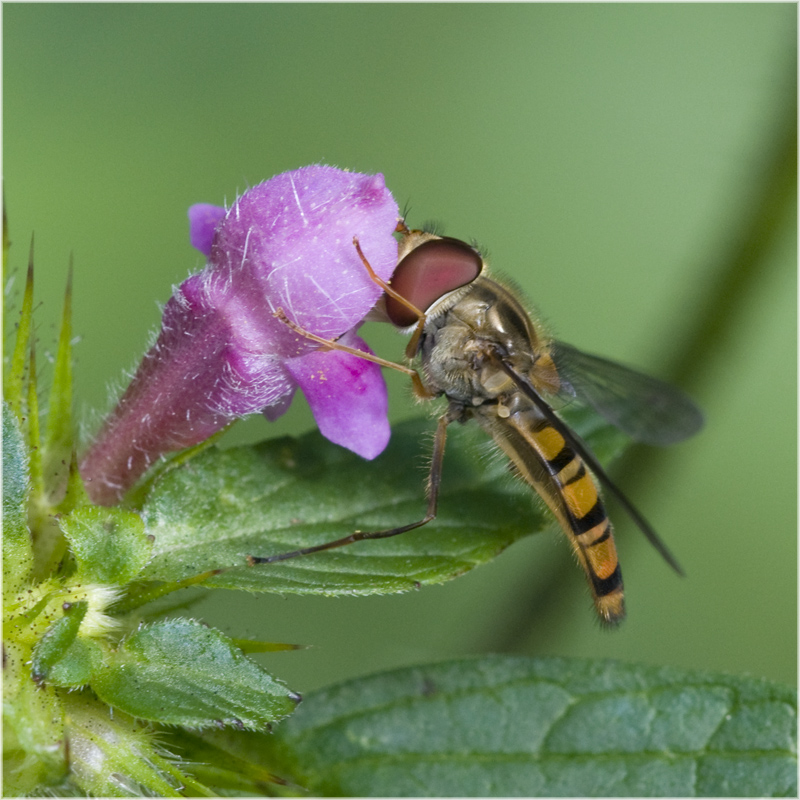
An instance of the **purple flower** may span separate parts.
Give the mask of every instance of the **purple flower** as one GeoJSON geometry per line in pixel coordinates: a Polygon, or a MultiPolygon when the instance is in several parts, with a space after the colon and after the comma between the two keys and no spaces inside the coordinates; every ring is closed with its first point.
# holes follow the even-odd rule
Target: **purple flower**
{"type": "Polygon", "coordinates": [[[166,453],[200,443],[234,419],[258,411],[273,421],[287,409],[298,386],[305,393],[321,431],[327,438],[371,460],[383,450],[389,439],[386,390],[379,366],[351,354],[327,349],[294,332],[273,314],[281,307],[289,319],[312,333],[371,353],[355,332],[380,295],[380,288],[370,279],[352,243],[355,235],[376,274],[388,281],[397,261],[397,246],[393,235],[399,211],[381,176],[351,173],[324,166],[312,166],[278,175],[244,193],[229,210],[201,203],[189,209],[191,243],[208,257],[207,267],[178,286],[164,308],[161,332],[80,465],[92,501],[103,504],[117,503],[157,458],[166,453]]]}

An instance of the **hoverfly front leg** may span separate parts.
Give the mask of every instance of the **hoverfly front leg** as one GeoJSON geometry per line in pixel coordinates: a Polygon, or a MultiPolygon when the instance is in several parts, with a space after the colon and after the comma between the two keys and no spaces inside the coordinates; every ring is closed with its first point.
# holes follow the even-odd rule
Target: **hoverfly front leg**
{"type": "Polygon", "coordinates": [[[427,485],[428,502],[425,517],[410,524],[387,530],[367,532],[357,531],[345,537],[318,545],[265,557],[248,556],[247,560],[250,565],[273,563],[341,547],[359,541],[388,538],[423,526],[434,519],[437,513],[439,492],[448,424],[458,418],[452,405],[439,419],[435,436],[430,470],[427,485]]]}
{"type": "Polygon", "coordinates": [[[297,334],[317,343],[329,350],[338,350],[377,364],[382,367],[394,369],[407,375],[412,381],[415,393],[422,399],[429,399],[435,396],[424,385],[417,371],[407,366],[383,359],[373,354],[340,343],[334,340],[329,340],[319,336],[303,328],[288,318],[282,307],[278,307],[273,315],[297,334]]]}
{"type": "MultiPolygon", "coordinates": [[[[391,287],[389,283],[382,280],[374,271],[365,256],[361,248],[357,237],[353,237],[353,243],[360,258],[372,281],[382,288],[385,293],[396,300],[411,311],[418,319],[406,349],[406,356],[410,361],[416,355],[419,339],[422,334],[426,318],[425,313],[391,287]]],[[[397,232],[408,233],[409,230],[401,220],[397,227],[397,232]]],[[[421,397],[433,397],[429,393],[421,397]]]]}
{"type": "MultiPolygon", "coordinates": [[[[418,372],[410,367],[386,360],[367,352],[343,345],[334,340],[329,340],[308,331],[289,319],[282,307],[278,307],[274,313],[275,317],[291,328],[294,332],[329,349],[342,351],[387,368],[395,369],[411,378],[415,395],[421,399],[431,399],[437,395],[425,387],[418,372]]],[[[384,290],[383,291],[411,310],[419,320],[406,351],[406,355],[410,360],[416,352],[417,344],[425,323],[425,314],[396,292],[374,272],[361,248],[357,237],[353,237],[353,244],[371,280],[384,290]]]]}

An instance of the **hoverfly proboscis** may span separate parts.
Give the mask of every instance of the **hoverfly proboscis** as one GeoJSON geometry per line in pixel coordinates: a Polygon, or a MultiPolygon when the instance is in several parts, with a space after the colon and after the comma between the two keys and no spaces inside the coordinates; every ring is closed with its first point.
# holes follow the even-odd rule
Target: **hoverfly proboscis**
{"type": "Polygon", "coordinates": [[[682,575],[681,567],[643,516],[612,481],[591,451],[553,410],[558,397],[584,403],[636,441],[660,445],[676,443],[695,434],[703,424],[702,415],[692,401],[674,387],[608,360],[587,354],[550,338],[509,287],[489,276],[482,253],[466,242],[427,231],[409,230],[401,220],[398,263],[389,285],[376,276],[355,238],[353,242],[370,277],[383,288],[382,314],[411,337],[405,352],[409,361],[419,357],[421,372],[318,337],[298,327],[278,309],[277,315],[298,333],[330,348],[343,350],[410,375],[416,395],[424,400],[444,396],[449,403],[437,423],[428,482],[428,510],[421,520],[388,530],[354,533],[340,539],[286,553],[249,558],[250,563],[271,563],[339,547],[358,541],[391,537],[422,526],[436,517],[447,428],[451,423],[475,420],[510,460],[512,471],[538,493],[558,521],[585,572],[600,622],[612,626],[625,617],[623,582],[611,524],[600,493],[601,484],[616,498],[667,562],[682,575]]]}

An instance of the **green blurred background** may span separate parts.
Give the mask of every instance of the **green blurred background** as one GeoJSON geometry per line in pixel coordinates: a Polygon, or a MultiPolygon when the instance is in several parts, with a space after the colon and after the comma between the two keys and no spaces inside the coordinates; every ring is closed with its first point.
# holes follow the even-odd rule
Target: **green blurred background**
{"type": "MultiPolygon", "coordinates": [[[[460,580],[405,596],[329,599],[216,594],[192,610],[234,635],[313,644],[313,650],[262,657],[266,665],[301,691],[356,674],[462,654],[496,651],[603,657],[758,675],[791,683],[796,679],[797,581],[796,530],[796,6],[792,4],[712,4],[585,5],[6,4],[3,8],[4,184],[15,268],[24,267],[31,232],[35,232],[40,348],[52,342],[70,252],[75,260],[76,389],[81,419],[90,431],[108,405],[108,392],[140,358],[173,285],[204,263],[188,244],[187,207],[194,202],[230,203],[240,191],[281,171],[317,162],[383,174],[412,225],[440,219],[449,234],[483,243],[496,270],[517,281],[560,338],[681,383],[704,407],[709,421],[702,435],[667,452],[633,450],[615,473],[683,563],[688,577],[676,577],[621,514],[616,514],[630,617],[618,632],[598,630],[581,574],[556,531],[536,535],[460,580]]],[[[258,417],[238,426],[227,441],[239,442],[306,430],[313,424],[301,397],[283,420],[271,426],[258,417]]],[[[393,420],[418,415],[402,376],[389,374],[393,420]]],[[[404,341],[392,331],[373,324],[364,333],[379,353],[399,359],[404,341]]]]}

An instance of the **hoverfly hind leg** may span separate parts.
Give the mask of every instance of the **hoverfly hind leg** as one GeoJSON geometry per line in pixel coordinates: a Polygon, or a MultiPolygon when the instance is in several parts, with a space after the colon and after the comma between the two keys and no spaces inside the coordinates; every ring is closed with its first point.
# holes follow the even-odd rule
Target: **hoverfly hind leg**
{"type": "Polygon", "coordinates": [[[344,537],[317,545],[263,557],[248,555],[246,558],[248,565],[268,564],[338,548],[360,541],[388,538],[422,527],[435,518],[437,514],[439,492],[446,437],[447,426],[453,420],[450,408],[439,419],[436,431],[427,485],[428,502],[425,516],[417,521],[391,529],[367,532],[357,531],[344,537]]]}

